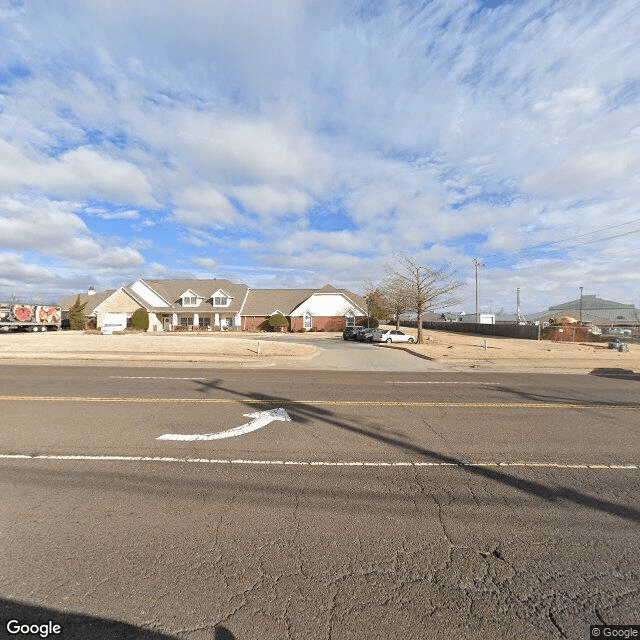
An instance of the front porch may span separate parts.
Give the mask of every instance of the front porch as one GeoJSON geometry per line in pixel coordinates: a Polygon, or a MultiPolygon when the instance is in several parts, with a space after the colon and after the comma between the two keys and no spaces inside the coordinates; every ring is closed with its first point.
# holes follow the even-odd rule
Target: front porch
{"type": "Polygon", "coordinates": [[[162,331],[219,331],[238,330],[240,326],[236,314],[206,313],[200,313],[190,312],[188,313],[172,313],[158,314],[158,322],[156,326],[160,326],[162,331]]]}

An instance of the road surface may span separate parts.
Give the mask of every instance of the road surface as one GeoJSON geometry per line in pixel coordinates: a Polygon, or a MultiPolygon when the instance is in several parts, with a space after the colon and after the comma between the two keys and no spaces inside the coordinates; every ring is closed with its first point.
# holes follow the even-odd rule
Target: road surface
{"type": "Polygon", "coordinates": [[[589,624],[637,624],[640,607],[640,493],[639,380],[589,376],[427,372],[371,372],[89,367],[20,366],[3,379],[0,395],[1,439],[0,611],[3,624],[13,618],[60,625],[62,638],[306,639],[423,638],[589,638],[589,624]],[[218,434],[247,424],[273,408],[285,410],[291,421],[274,420],[252,431],[213,440],[158,440],[164,434],[218,434]]]}

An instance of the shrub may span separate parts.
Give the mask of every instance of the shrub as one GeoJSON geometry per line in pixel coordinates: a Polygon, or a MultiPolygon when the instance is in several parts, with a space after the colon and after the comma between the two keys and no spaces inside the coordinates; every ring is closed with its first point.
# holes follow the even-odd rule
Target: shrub
{"type": "Polygon", "coordinates": [[[135,310],[131,317],[131,327],[135,329],[139,329],[145,331],[147,331],[149,327],[149,315],[145,308],[139,308],[135,310]]]}
{"type": "Polygon", "coordinates": [[[78,295],[74,305],[69,310],[68,317],[71,330],[82,330],[86,329],[86,318],[84,314],[84,310],[87,303],[80,303],[80,296],[78,295]]]}
{"type": "Polygon", "coordinates": [[[270,327],[274,330],[280,330],[285,327],[288,327],[288,322],[284,315],[280,313],[276,313],[270,317],[268,321],[270,327]]]}

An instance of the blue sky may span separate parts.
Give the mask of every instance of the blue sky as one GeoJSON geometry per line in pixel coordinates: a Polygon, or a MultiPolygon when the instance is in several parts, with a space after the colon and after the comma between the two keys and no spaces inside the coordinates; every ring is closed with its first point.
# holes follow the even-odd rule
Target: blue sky
{"type": "Polygon", "coordinates": [[[409,1],[273,0],[181,1],[0,0],[0,296],[50,301],[94,286],[97,290],[119,287],[137,278],[224,277],[258,287],[312,287],[328,282],[360,292],[367,281],[380,280],[395,251],[404,251],[431,265],[451,264],[465,284],[463,309],[474,310],[474,258],[482,259],[480,301],[483,310],[514,312],[516,288],[520,288],[523,311],[537,311],[584,293],[640,305],[640,4],[635,0],[409,1]]]}

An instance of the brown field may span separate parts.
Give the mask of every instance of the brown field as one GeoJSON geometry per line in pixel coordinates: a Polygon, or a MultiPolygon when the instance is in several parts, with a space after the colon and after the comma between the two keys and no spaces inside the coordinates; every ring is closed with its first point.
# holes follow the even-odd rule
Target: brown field
{"type": "MultiPolygon", "coordinates": [[[[0,335],[0,360],[27,363],[93,363],[139,365],[165,363],[191,365],[196,363],[259,366],[286,366],[303,362],[318,354],[326,340],[342,340],[339,333],[318,333],[296,334],[294,342],[264,339],[266,334],[230,333],[127,333],[103,336],[93,332],[58,331],[45,333],[21,333],[0,335]]],[[[384,345],[380,348],[403,349],[446,366],[498,370],[564,370],[587,371],[610,368],[634,372],[640,371],[640,345],[629,345],[629,353],[608,349],[607,343],[560,343],[482,336],[424,330],[425,343],[420,345],[384,345]]],[[[407,333],[416,336],[416,329],[403,329],[407,333]]]]}

